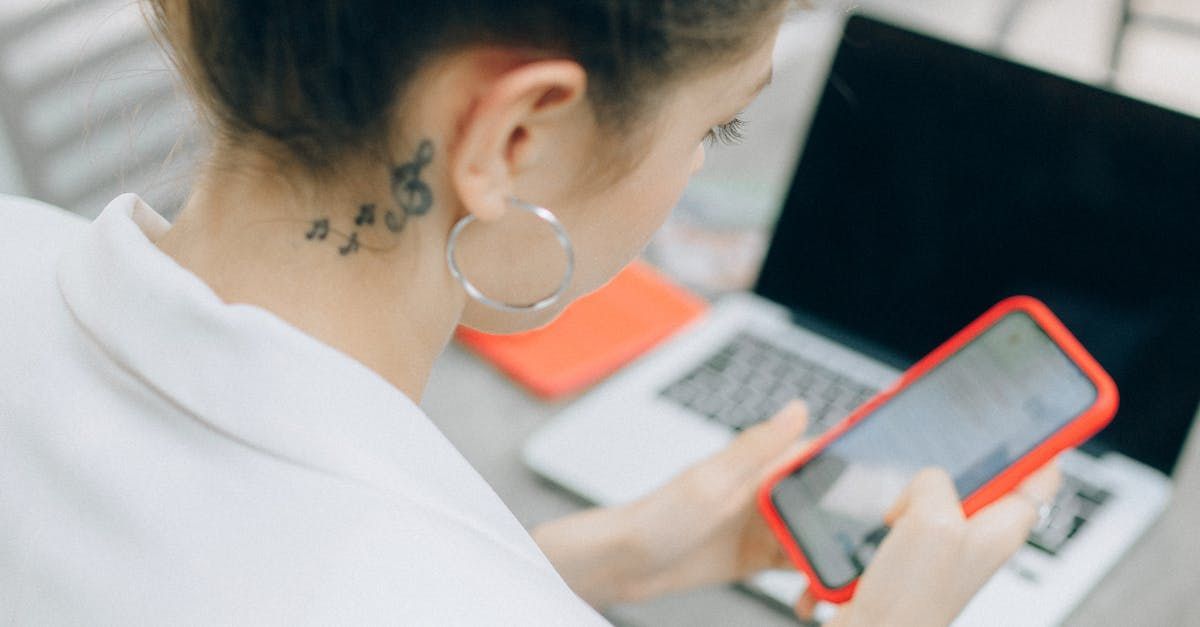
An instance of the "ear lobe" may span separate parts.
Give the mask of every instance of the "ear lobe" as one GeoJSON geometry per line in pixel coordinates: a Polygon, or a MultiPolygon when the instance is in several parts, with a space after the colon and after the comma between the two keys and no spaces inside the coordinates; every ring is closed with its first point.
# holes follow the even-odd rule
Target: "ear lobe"
{"type": "Polygon", "coordinates": [[[495,76],[460,125],[461,132],[451,163],[451,179],[466,209],[483,221],[498,219],[507,211],[507,198],[513,194],[514,173],[537,158],[538,147],[535,135],[542,126],[557,119],[583,97],[586,86],[586,74],[578,63],[565,60],[538,60],[512,67],[495,76]]]}

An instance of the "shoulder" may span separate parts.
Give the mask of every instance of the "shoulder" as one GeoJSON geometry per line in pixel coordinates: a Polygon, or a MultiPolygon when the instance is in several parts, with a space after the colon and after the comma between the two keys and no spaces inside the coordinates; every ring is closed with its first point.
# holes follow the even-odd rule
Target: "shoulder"
{"type": "Polygon", "coordinates": [[[84,218],[60,208],[32,199],[9,195],[0,194],[0,284],[8,286],[18,285],[37,280],[48,270],[52,269],[64,246],[80,234],[89,222],[84,218]]]}
{"type": "Polygon", "coordinates": [[[0,332],[13,332],[19,320],[30,322],[44,315],[53,302],[54,286],[54,270],[64,248],[81,234],[88,223],[86,219],[56,207],[30,199],[0,194],[0,285],[5,286],[0,295],[0,332]]]}
{"type": "Polygon", "coordinates": [[[58,228],[76,226],[87,223],[86,219],[63,209],[54,206],[34,199],[0,193],[0,219],[16,222],[27,225],[49,228],[58,228]]]}
{"type": "Polygon", "coordinates": [[[88,222],[85,218],[48,204],[28,198],[0,194],[0,261],[0,267],[17,268],[32,255],[43,256],[57,251],[62,243],[80,231],[88,222]]]}

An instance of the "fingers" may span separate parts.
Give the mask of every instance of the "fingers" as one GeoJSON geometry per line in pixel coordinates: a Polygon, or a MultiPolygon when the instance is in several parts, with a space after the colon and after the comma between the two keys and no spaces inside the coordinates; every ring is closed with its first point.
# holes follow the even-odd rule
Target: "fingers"
{"type": "Polygon", "coordinates": [[[979,547],[979,556],[986,565],[989,572],[999,567],[1022,545],[1038,520],[1038,510],[1020,495],[1010,495],[996,501],[973,516],[968,525],[968,535],[973,545],[979,547]]]}
{"type": "Polygon", "coordinates": [[[1058,466],[1058,462],[1056,458],[1028,477],[1024,481],[1017,489],[1023,493],[1041,503],[1050,503],[1061,487],[1062,476],[1058,466]]]}
{"type": "Polygon", "coordinates": [[[805,621],[812,621],[818,601],[812,595],[810,591],[806,589],[801,595],[794,606],[794,610],[797,616],[805,621]]]}
{"type": "Polygon", "coordinates": [[[885,516],[885,522],[890,526],[895,524],[900,518],[915,515],[924,520],[937,519],[944,517],[948,520],[961,520],[963,516],[958,494],[952,480],[947,472],[939,468],[927,468],[918,473],[885,516]]]}
{"type": "Polygon", "coordinates": [[[810,438],[802,438],[795,441],[773,460],[764,466],[760,481],[764,481],[781,468],[794,462],[814,441],[810,438]]]}
{"type": "Polygon", "coordinates": [[[749,519],[743,532],[740,548],[743,557],[738,569],[738,577],[745,577],[767,569],[792,569],[793,565],[785,550],[771,530],[765,519],[755,513],[749,519]]]}
{"type": "Polygon", "coordinates": [[[728,468],[743,475],[758,475],[768,465],[793,447],[806,430],[808,415],[807,409],[802,401],[792,401],[771,418],[745,431],[720,455],[728,468]]]}
{"type": "Polygon", "coordinates": [[[984,546],[994,568],[998,568],[1023,544],[1039,520],[1040,506],[1051,502],[1061,483],[1061,475],[1054,460],[1029,477],[1012,493],[1000,499],[976,513],[969,522],[968,533],[974,543],[984,546]]]}

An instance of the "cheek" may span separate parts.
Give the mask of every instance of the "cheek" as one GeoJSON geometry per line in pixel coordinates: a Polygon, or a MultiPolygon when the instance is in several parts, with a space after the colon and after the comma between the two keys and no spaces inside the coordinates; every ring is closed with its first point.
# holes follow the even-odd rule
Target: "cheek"
{"type": "Polygon", "coordinates": [[[678,201],[691,175],[703,160],[703,148],[688,154],[685,150],[665,158],[648,159],[630,176],[616,186],[592,215],[603,216],[603,222],[582,245],[592,249],[593,253],[585,258],[598,262],[593,267],[581,268],[581,287],[586,290],[596,289],[639,254],[666,219],[678,201]]]}

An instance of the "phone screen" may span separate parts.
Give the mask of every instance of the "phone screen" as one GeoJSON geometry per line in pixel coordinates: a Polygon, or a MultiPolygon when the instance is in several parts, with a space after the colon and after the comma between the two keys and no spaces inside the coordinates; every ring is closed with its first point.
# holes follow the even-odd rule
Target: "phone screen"
{"type": "Polygon", "coordinates": [[[907,386],[781,482],[771,492],[776,507],[824,586],[840,589],[859,577],[887,532],[883,517],[918,471],[929,466],[945,468],[954,479],[960,497],[966,497],[1093,405],[1098,393],[1094,385],[1027,313],[1015,312],[1003,317],[956,353],[907,386]]]}

